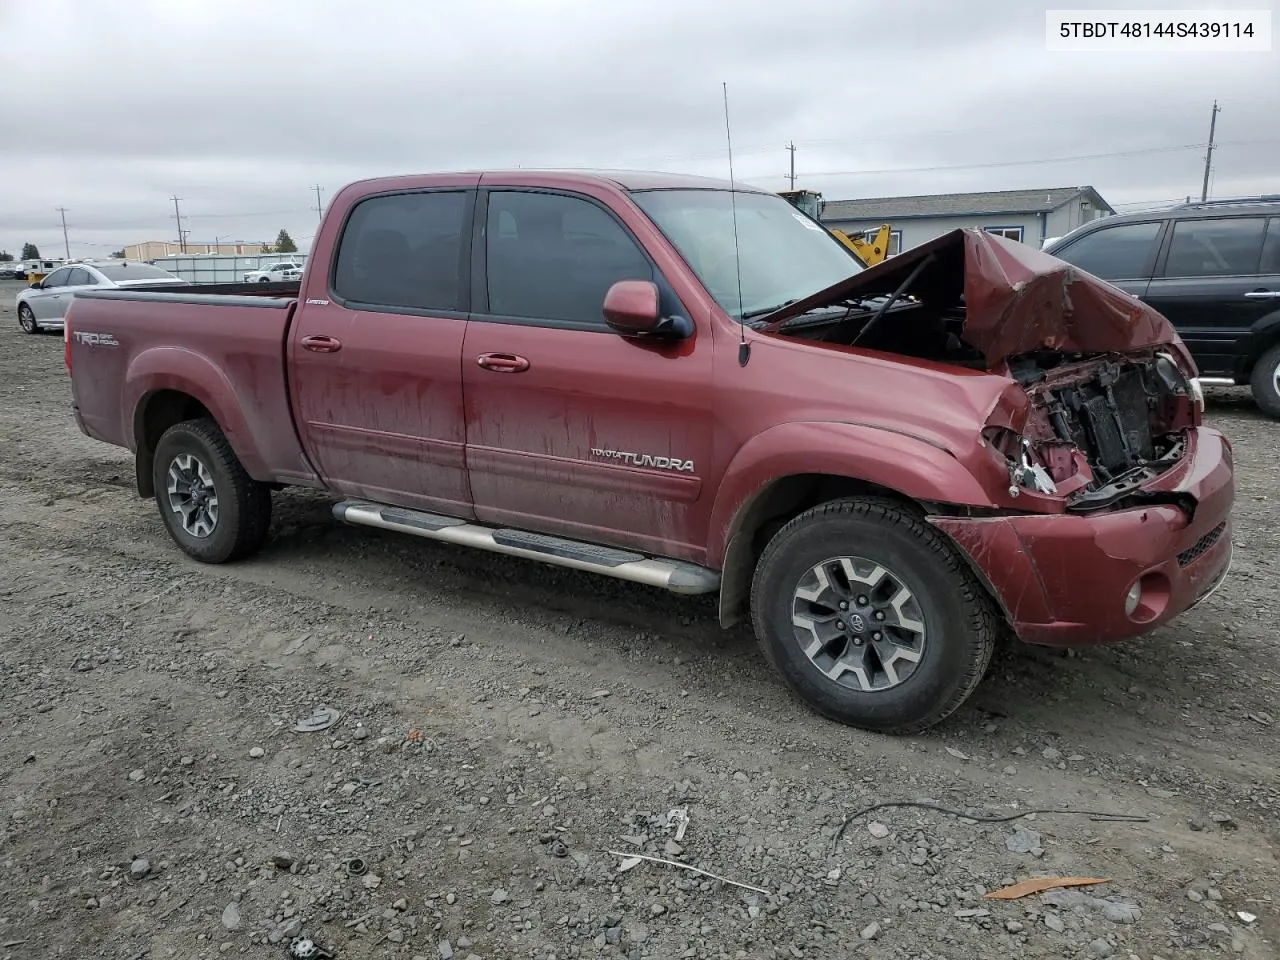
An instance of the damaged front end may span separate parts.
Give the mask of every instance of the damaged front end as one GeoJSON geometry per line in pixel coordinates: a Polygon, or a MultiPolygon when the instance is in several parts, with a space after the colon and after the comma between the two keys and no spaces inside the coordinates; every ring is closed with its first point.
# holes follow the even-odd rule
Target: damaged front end
{"type": "Polygon", "coordinates": [[[1009,496],[1016,499],[1025,491],[1065,499],[1065,510],[1081,512],[1152,502],[1155,495],[1142,493],[1144,486],[1176,464],[1185,455],[1187,430],[1199,424],[1202,403],[1196,383],[1171,352],[1162,350],[1078,359],[1042,354],[1011,358],[1008,373],[1023,389],[1029,402],[1022,410],[1021,423],[986,427],[982,437],[993,453],[1002,459],[1009,476],[1009,496]]]}
{"type": "Polygon", "coordinates": [[[967,228],[923,244],[764,318],[760,328],[768,332],[997,374],[1012,382],[982,432],[985,444],[1007,470],[1009,506],[1039,512],[1087,511],[1143,502],[1142,487],[1175,464],[1185,451],[1187,430],[1200,425],[1202,405],[1193,362],[1168,320],[1138,299],[1073,266],[1023,244],[967,228]]]}

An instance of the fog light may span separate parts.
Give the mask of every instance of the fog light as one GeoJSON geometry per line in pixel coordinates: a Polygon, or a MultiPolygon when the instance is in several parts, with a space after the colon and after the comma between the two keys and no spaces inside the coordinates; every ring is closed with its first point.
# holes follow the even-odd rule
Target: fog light
{"type": "Polygon", "coordinates": [[[1136,610],[1140,601],[1142,592],[1141,581],[1139,580],[1134,583],[1130,588],[1125,599],[1124,609],[1127,616],[1132,616],[1136,610]]]}

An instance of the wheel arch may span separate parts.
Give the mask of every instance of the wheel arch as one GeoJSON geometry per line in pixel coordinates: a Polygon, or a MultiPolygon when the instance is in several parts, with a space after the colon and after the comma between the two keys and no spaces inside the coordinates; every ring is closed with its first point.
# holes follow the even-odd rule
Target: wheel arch
{"type": "Polygon", "coordinates": [[[1240,378],[1243,383],[1249,383],[1257,364],[1264,354],[1280,343],[1280,309],[1268,314],[1253,324],[1250,332],[1249,345],[1241,370],[1240,378]]]}
{"type": "Polygon", "coordinates": [[[254,479],[268,480],[265,464],[237,400],[235,391],[223,372],[204,356],[180,348],[162,347],[145,351],[133,359],[126,376],[122,422],[131,426],[130,447],[134,452],[139,494],[145,497],[155,495],[150,477],[156,442],[164,431],[174,423],[207,415],[215,421],[247,473],[254,479]]]}
{"type": "Polygon", "coordinates": [[[885,429],[846,423],[792,423],[773,428],[748,441],[731,463],[713,509],[712,534],[708,547],[708,564],[721,570],[719,616],[722,627],[730,627],[744,618],[754,568],[769,538],[792,518],[820,503],[849,496],[872,496],[893,501],[923,517],[939,502],[991,507],[990,499],[967,469],[948,452],[924,440],[885,429]]]}

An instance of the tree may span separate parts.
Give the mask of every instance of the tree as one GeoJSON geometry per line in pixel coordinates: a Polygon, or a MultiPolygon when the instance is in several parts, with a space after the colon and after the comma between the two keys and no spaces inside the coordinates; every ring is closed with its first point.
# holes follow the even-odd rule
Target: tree
{"type": "Polygon", "coordinates": [[[263,242],[260,246],[259,254],[270,254],[276,252],[270,243],[263,242]]]}
{"type": "Polygon", "coordinates": [[[6,251],[0,251],[0,262],[10,262],[14,261],[14,256],[6,251]]]}
{"type": "Polygon", "coordinates": [[[24,243],[22,251],[22,260],[33,260],[40,259],[40,253],[37,246],[31,243],[24,243]]]}
{"type": "Polygon", "coordinates": [[[274,246],[274,252],[279,253],[290,253],[298,251],[296,245],[285,228],[281,228],[274,246]]]}
{"type": "Polygon", "coordinates": [[[114,259],[126,259],[126,253],[124,249],[112,252],[109,256],[114,259]]]}

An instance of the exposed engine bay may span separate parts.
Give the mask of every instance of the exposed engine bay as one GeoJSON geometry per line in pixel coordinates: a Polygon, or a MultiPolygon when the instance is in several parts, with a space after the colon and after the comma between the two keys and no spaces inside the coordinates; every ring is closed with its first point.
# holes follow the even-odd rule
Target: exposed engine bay
{"type": "Polygon", "coordinates": [[[984,439],[1008,459],[1011,489],[1023,488],[1069,498],[1069,509],[1080,511],[1103,508],[1135,495],[1140,487],[1178,462],[1185,451],[1185,431],[1195,422],[1195,388],[1169,352],[1150,352],[1145,355],[1074,358],[1050,354],[1011,358],[1009,373],[1026,391],[1032,406],[1020,436],[1005,428],[989,428],[984,439]]]}
{"type": "Polygon", "coordinates": [[[1198,423],[1198,388],[1186,371],[1194,369],[1165,318],[1134,297],[1061,261],[1019,243],[963,229],[933,240],[763,318],[760,328],[780,335],[978,369],[1009,377],[1023,388],[1028,401],[1014,422],[986,427],[982,436],[988,447],[1008,465],[1010,497],[1026,492],[1065,499],[1068,511],[1089,511],[1143,499],[1141,487],[1179,461],[1184,452],[1186,430],[1198,423]]]}

